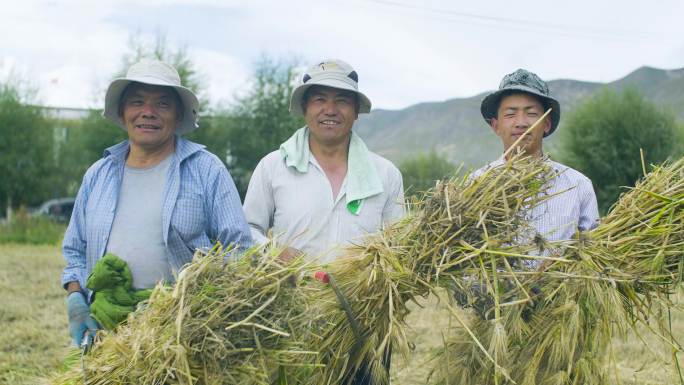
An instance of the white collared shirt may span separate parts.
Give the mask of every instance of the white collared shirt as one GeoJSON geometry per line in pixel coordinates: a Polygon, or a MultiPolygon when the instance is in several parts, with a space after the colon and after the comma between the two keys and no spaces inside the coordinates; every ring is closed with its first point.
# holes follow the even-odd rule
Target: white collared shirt
{"type": "Polygon", "coordinates": [[[403,184],[400,171],[389,161],[373,153],[369,153],[381,179],[384,192],[364,199],[358,215],[352,214],[346,207],[346,177],[337,196],[333,198],[332,187],[327,177],[313,155],[309,159],[309,167],[307,173],[300,173],[293,167],[287,167],[278,149],[263,158],[257,166],[250,180],[244,204],[244,210],[255,242],[263,244],[269,240],[266,235],[270,230],[276,245],[293,247],[304,252],[310,260],[314,259],[321,263],[329,263],[341,254],[341,246],[362,242],[363,236],[380,230],[384,224],[401,218],[404,213],[403,184]]]}

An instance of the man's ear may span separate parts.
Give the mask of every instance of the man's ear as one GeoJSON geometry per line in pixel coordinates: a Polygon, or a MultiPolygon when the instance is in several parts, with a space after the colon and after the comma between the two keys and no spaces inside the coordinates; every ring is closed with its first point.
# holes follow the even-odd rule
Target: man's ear
{"type": "Polygon", "coordinates": [[[544,126],[544,135],[548,135],[550,131],[552,126],[552,122],[550,117],[548,115],[545,119],[544,126]]]}
{"type": "Polygon", "coordinates": [[[488,122],[494,133],[498,135],[499,134],[498,125],[498,119],[493,117],[491,118],[490,118],[488,122]]]}

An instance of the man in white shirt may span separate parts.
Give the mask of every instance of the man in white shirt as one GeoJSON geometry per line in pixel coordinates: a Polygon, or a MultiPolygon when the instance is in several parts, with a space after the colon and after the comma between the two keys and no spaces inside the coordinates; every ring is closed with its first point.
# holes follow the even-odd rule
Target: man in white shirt
{"type": "Polygon", "coordinates": [[[304,116],[306,124],[276,150],[263,158],[256,167],[250,181],[244,203],[244,210],[255,242],[266,244],[268,231],[272,233],[276,245],[287,247],[281,255],[281,259],[288,260],[301,253],[311,260],[327,263],[339,256],[340,247],[358,241],[365,235],[381,229],[384,224],[403,217],[403,184],[400,172],[391,162],[369,151],[361,139],[351,130],[359,114],[370,112],[371,102],[358,88],[358,75],[351,66],[341,60],[327,60],[310,67],[291,96],[290,112],[304,116]]]}

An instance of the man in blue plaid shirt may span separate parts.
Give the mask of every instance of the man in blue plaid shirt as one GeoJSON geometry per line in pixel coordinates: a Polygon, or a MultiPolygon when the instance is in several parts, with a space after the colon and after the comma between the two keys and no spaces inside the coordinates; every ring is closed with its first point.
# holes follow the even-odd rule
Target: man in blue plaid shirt
{"type": "Polygon", "coordinates": [[[154,60],[144,60],[131,66],[125,78],[113,80],[107,91],[103,115],[114,122],[127,132],[128,140],[107,149],[103,157],[87,170],[77,196],[72,216],[63,241],[63,254],[67,264],[62,275],[62,284],[68,292],[67,303],[70,334],[75,344],[80,344],[85,335],[92,335],[97,326],[89,312],[90,293],[85,287],[85,283],[96,262],[108,252],[125,260],[132,272],[134,289],[152,288],[160,281],[171,282],[184,265],[190,262],[196,249],[210,247],[216,242],[244,249],[252,245],[252,241],[234,182],[222,162],[202,146],[185,139],[179,135],[196,129],[198,100],[192,91],[182,86],[177,71],[167,64],[154,60]]]}

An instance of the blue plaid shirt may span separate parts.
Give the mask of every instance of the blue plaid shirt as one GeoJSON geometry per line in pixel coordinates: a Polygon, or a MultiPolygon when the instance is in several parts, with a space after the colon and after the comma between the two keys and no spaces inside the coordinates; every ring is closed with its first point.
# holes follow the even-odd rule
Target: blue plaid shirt
{"type": "MultiPolygon", "coordinates": [[[[242,250],[252,245],[250,231],[245,219],[238,193],[230,174],[220,160],[200,145],[176,135],[176,145],[169,169],[164,190],[162,212],[162,237],[170,256],[169,261],[173,271],[179,272],[185,264],[191,262],[195,249],[209,247],[217,240],[224,245],[235,244],[242,250]]],[[[105,150],[104,156],[87,170],[77,196],[72,216],[64,237],[62,251],[67,264],[62,275],[62,285],[77,280],[85,291],[86,280],[96,262],[104,255],[115,215],[126,160],[129,149],[128,140],[105,150]]]]}

